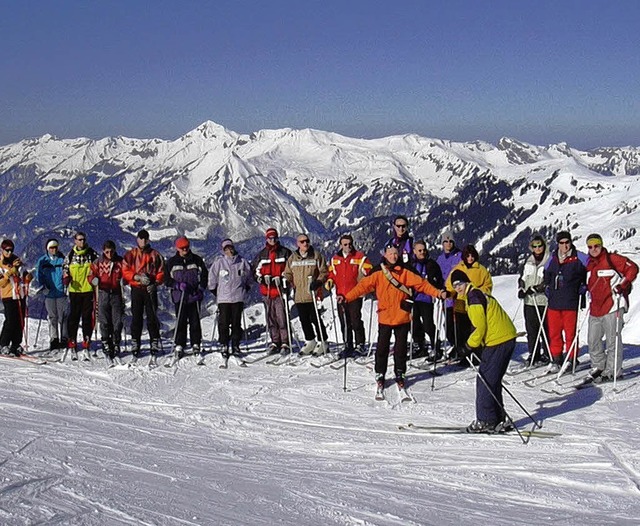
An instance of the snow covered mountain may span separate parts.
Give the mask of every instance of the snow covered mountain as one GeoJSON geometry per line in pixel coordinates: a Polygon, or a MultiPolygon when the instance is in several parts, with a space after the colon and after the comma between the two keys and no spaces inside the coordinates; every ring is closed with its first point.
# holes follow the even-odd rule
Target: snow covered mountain
{"type": "Polygon", "coordinates": [[[374,254],[389,236],[390,219],[401,212],[411,218],[414,234],[434,245],[443,229],[449,226],[458,232],[459,244],[476,243],[495,273],[514,271],[532,230],[549,234],[567,227],[580,239],[592,231],[600,231],[610,247],[630,255],[640,251],[636,230],[639,221],[640,187],[635,184],[640,173],[640,147],[604,148],[583,152],[563,144],[539,147],[503,137],[496,146],[484,142],[460,143],[409,135],[363,140],[315,130],[263,130],[244,136],[209,121],[174,141],[117,137],[94,140],[84,138],[61,140],[48,135],[0,147],[2,234],[14,238],[29,256],[41,253],[44,240],[51,235],[68,236],[75,229],[87,230],[96,247],[108,237],[127,247],[140,227],[150,230],[156,246],[167,251],[176,235],[186,233],[203,254],[217,253],[219,240],[230,235],[249,256],[257,250],[267,226],[277,226],[283,236],[294,236],[301,231],[309,231],[316,244],[329,249],[341,232],[352,231],[361,247],[374,254]]]}

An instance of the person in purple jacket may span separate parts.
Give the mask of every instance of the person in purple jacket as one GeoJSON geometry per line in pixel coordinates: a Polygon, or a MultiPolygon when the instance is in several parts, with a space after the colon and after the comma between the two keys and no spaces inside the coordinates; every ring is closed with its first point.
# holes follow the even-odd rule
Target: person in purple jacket
{"type": "Polygon", "coordinates": [[[409,221],[407,217],[403,215],[397,215],[394,219],[392,223],[394,235],[386,244],[385,246],[393,246],[398,249],[401,261],[405,264],[410,264],[414,261],[413,246],[413,238],[409,233],[409,221]]]}
{"type": "MultiPolygon", "coordinates": [[[[446,281],[453,269],[462,259],[462,252],[456,245],[451,230],[445,230],[442,235],[442,252],[438,257],[436,261],[441,270],[443,279],[446,281]]],[[[448,342],[452,347],[456,348],[456,334],[454,320],[454,299],[447,299],[445,304],[446,312],[446,333],[448,342]]],[[[464,343],[460,341],[460,346],[464,343]]]]}

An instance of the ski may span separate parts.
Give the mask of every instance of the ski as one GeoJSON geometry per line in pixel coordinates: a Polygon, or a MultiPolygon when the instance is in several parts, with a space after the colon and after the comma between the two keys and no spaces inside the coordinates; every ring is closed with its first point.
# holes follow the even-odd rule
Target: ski
{"type": "Polygon", "coordinates": [[[231,357],[236,365],[240,367],[245,368],[247,367],[247,364],[241,356],[236,354],[232,354],[231,357]]]}
{"type": "Polygon", "coordinates": [[[332,353],[328,353],[322,356],[316,357],[317,358],[310,361],[311,366],[318,368],[333,364],[343,359],[337,353],[333,354],[332,353]]]}
{"type": "Polygon", "coordinates": [[[178,352],[179,353],[173,352],[169,358],[165,361],[164,366],[164,367],[168,368],[172,368],[177,365],[178,362],[182,359],[184,355],[182,353],[178,352]]]}
{"type": "Polygon", "coordinates": [[[15,355],[10,355],[0,354],[0,358],[3,358],[16,361],[20,361],[26,363],[34,365],[44,365],[48,363],[47,361],[42,359],[23,354],[17,356],[15,355]]]}
{"type": "Polygon", "coordinates": [[[271,353],[268,351],[262,353],[258,356],[252,359],[248,359],[244,361],[249,365],[251,365],[259,362],[271,357],[275,357],[279,354],[278,352],[274,353],[271,353]]]}
{"type": "MultiPolygon", "coordinates": [[[[565,384],[559,385],[558,387],[563,389],[540,389],[544,392],[551,394],[556,394],[561,396],[579,390],[586,389],[590,387],[599,387],[609,385],[613,383],[612,381],[608,381],[604,382],[600,381],[595,381],[596,379],[588,377],[580,381],[569,385],[565,384]]],[[[640,371],[632,371],[624,374],[623,377],[618,379],[618,382],[633,378],[640,375],[640,371]]],[[[616,388],[615,392],[620,392],[622,391],[616,388]]]]}
{"type": "Polygon", "coordinates": [[[205,361],[205,357],[204,352],[202,352],[195,355],[196,361],[195,360],[196,365],[201,366],[202,366],[206,365],[205,361]]]}
{"type": "Polygon", "coordinates": [[[156,368],[158,365],[157,361],[157,357],[154,353],[152,356],[151,354],[148,364],[148,368],[151,369],[156,368]]]}
{"type": "MultiPolygon", "coordinates": [[[[523,384],[527,387],[533,388],[538,387],[552,381],[558,381],[558,372],[545,372],[545,373],[535,376],[524,381],[523,384]]],[[[590,369],[590,367],[588,364],[581,364],[576,367],[575,373],[590,369]]],[[[573,373],[568,368],[562,376],[573,373]]]]}
{"type": "Polygon", "coordinates": [[[415,399],[413,397],[407,390],[405,387],[402,387],[398,384],[396,384],[401,403],[405,403],[410,402],[416,403],[415,399]]]}
{"type": "Polygon", "coordinates": [[[384,401],[385,399],[384,386],[377,386],[376,388],[375,397],[374,397],[376,401],[384,401]]]}
{"type": "Polygon", "coordinates": [[[226,369],[228,368],[229,358],[228,356],[223,356],[223,362],[219,364],[219,368],[222,369],[226,369]]]}
{"type": "MultiPolygon", "coordinates": [[[[500,433],[468,433],[466,427],[460,426],[433,426],[417,425],[411,423],[397,426],[399,430],[425,434],[463,434],[469,436],[494,437],[517,435],[516,429],[500,433]]],[[[541,438],[551,438],[561,436],[561,433],[543,431],[537,430],[521,430],[520,432],[524,437],[541,438]]]]}
{"type": "Polygon", "coordinates": [[[266,364],[270,365],[279,366],[287,364],[290,360],[293,360],[293,355],[289,352],[290,353],[276,355],[273,359],[267,361],[266,364]]]}

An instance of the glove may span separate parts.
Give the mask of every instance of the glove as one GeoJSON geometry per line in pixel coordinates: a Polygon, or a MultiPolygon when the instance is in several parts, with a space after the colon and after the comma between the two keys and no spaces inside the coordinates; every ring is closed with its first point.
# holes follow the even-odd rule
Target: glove
{"type": "Polygon", "coordinates": [[[99,283],[99,278],[97,277],[95,277],[91,280],[91,284],[93,287],[97,287],[99,283]]]}
{"type": "Polygon", "coordinates": [[[309,287],[310,291],[314,291],[321,287],[322,286],[322,282],[319,280],[313,280],[312,282],[311,280],[309,287]]]}
{"type": "Polygon", "coordinates": [[[522,289],[519,289],[517,295],[518,299],[523,299],[526,297],[527,293],[528,292],[522,289]]]}
{"type": "Polygon", "coordinates": [[[283,282],[279,276],[275,276],[273,279],[273,282],[276,287],[277,288],[281,287],[281,286],[283,282]]]}
{"type": "Polygon", "coordinates": [[[325,283],[324,286],[326,290],[330,292],[334,285],[334,281],[332,279],[328,279],[325,283]]]}
{"type": "Polygon", "coordinates": [[[543,283],[541,283],[532,287],[531,287],[534,292],[539,293],[544,293],[546,289],[546,285],[543,283]]]}
{"type": "Polygon", "coordinates": [[[148,294],[153,294],[157,289],[157,288],[156,284],[148,284],[146,288],[148,294]]]}
{"type": "Polygon", "coordinates": [[[137,274],[134,276],[134,280],[144,286],[148,286],[150,284],[150,280],[148,276],[145,274],[137,274]]]}
{"type": "Polygon", "coordinates": [[[50,289],[46,288],[43,288],[42,291],[45,296],[48,296],[50,292],[50,289]]]}
{"type": "Polygon", "coordinates": [[[188,283],[184,282],[180,282],[179,284],[178,282],[178,287],[177,287],[180,291],[185,292],[189,289],[189,287],[188,283]]]}
{"type": "Polygon", "coordinates": [[[263,281],[265,285],[270,286],[271,284],[272,279],[270,275],[264,275],[263,277],[263,281]]]}
{"type": "Polygon", "coordinates": [[[581,294],[579,298],[579,306],[580,310],[584,310],[587,306],[587,301],[586,294],[581,294]]]}
{"type": "Polygon", "coordinates": [[[212,293],[212,295],[216,296],[217,294],[217,287],[214,288],[209,291],[212,293]]]}
{"type": "Polygon", "coordinates": [[[249,292],[251,289],[251,285],[249,284],[245,284],[243,288],[245,292],[249,292]]]}
{"type": "Polygon", "coordinates": [[[619,284],[615,286],[613,290],[614,290],[615,294],[619,295],[623,295],[625,292],[625,290],[623,286],[619,284]]]}

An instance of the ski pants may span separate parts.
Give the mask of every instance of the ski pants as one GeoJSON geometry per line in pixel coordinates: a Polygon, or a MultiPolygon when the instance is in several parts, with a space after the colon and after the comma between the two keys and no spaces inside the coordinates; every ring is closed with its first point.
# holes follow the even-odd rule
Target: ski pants
{"type": "Polygon", "coordinates": [[[3,299],[4,311],[5,318],[0,335],[0,347],[10,347],[12,351],[18,349],[22,341],[23,335],[25,304],[25,299],[3,299]]]}
{"type": "Polygon", "coordinates": [[[89,292],[69,293],[70,307],[70,311],[68,319],[68,331],[70,340],[76,341],[78,329],[82,319],[82,332],[84,341],[90,341],[94,326],[94,292],[89,292]]]}
{"type": "Polygon", "coordinates": [[[476,419],[494,425],[505,420],[505,414],[502,393],[502,379],[505,374],[516,344],[515,338],[494,346],[485,347],[481,355],[481,360],[476,381],[476,419]]]}
{"type": "Polygon", "coordinates": [[[394,372],[396,377],[403,376],[406,372],[407,350],[407,343],[410,327],[410,323],[398,325],[393,326],[381,324],[378,325],[378,340],[375,358],[375,368],[376,376],[382,375],[384,378],[387,368],[391,337],[392,333],[396,336],[393,350],[394,356],[394,372]]]}
{"type": "Polygon", "coordinates": [[[313,302],[308,302],[306,303],[296,303],[297,308],[300,321],[306,342],[307,341],[315,340],[316,336],[321,340],[327,342],[327,332],[321,318],[318,323],[313,302]]]}
{"type": "Polygon", "coordinates": [[[131,331],[132,340],[140,343],[143,327],[143,315],[146,315],[147,324],[150,340],[160,340],[160,327],[157,315],[158,302],[157,291],[154,290],[150,295],[145,287],[131,286],[131,310],[132,314],[131,331]]]}
{"type": "Polygon", "coordinates": [[[473,331],[473,327],[467,314],[460,312],[454,312],[454,324],[456,343],[456,349],[462,349],[473,331]]]}
{"type": "Polygon", "coordinates": [[[577,322],[578,314],[577,310],[559,310],[548,308],[547,317],[549,333],[549,339],[550,349],[553,361],[561,364],[563,351],[567,353],[571,352],[570,360],[574,357],[578,348],[578,343],[576,338],[577,322]]]}
{"type": "Polygon", "coordinates": [[[118,345],[120,344],[123,325],[124,309],[124,302],[119,288],[115,291],[99,290],[98,303],[98,319],[100,326],[101,338],[103,342],[109,342],[118,345]]]}
{"type": "Polygon", "coordinates": [[[413,319],[412,324],[413,338],[414,342],[424,345],[425,341],[425,336],[428,335],[432,349],[435,345],[436,328],[434,320],[434,304],[432,303],[415,301],[413,308],[413,319]]]}
{"type": "Polygon", "coordinates": [[[239,349],[243,334],[242,325],[242,315],[244,307],[244,302],[237,302],[233,303],[218,303],[218,320],[219,342],[223,348],[223,352],[228,346],[231,340],[232,349],[239,349]]]}
{"type": "Polygon", "coordinates": [[[49,327],[49,337],[50,341],[57,339],[59,340],[68,338],[68,328],[69,302],[68,297],[64,296],[59,298],[45,298],[45,306],[47,311],[49,327]]]}
{"type": "Polygon", "coordinates": [[[548,328],[547,319],[544,306],[524,305],[524,314],[525,328],[527,335],[528,349],[530,357],[537,353],[535,360],[538,359],[547,353],[547,347],[545,337],[546,336],[548,341],[548,328]],[[543,332],[540,332],[540,320],[543,320],[543,332]]]}
{"type": "Polygon", "coordinates": [[[355,335],[355,345],[360,345],[364,346],[365,340],[365,331],[361,313],[363,302],[363,298],[358,298],[357,300],[347,303],[338,304],[338,314],[343,337],[346,335],[347,349],[353,349],[355,335]]]}
{"type": "Polygon", "coordinates": [[[621,335],[624,324],[623,314],[625,310],[621,308],[617,312],[608,313],[603,316],[598,317],[594,316],[589,316],[588,338],[589,353],[593,366],[598,368],[608,377],[613,378],[615,368],[615,376],[619,377],[622,373],[623,349],[623,344],[621,335]],[[606,351],[603,344],[603,335],[606,341],[606,351]]]}
{"type": "Polygon", "coordinates": [[[273,297],[264,297],[265,306],[267,317],[267,325],[271,340],[275,344],[279,347],[284,344],[290,345],[288,334],[287,319],[285,312],[285,308],[288,308],[285,303],[281,295],[273,297]]]}
{"type": "Polygon", "coordinates": [[[195,344],[200,345],[202,342],[202,332],[200,320],[200,302],[190,302],[192,303],[183,302],[180,309],[180,303],[175,304],[176,320],[175,344],[185,347],[187,342],[187,329],[189,332],[192,347],[195,344]],[[178,313],[180,314],[178,318],[178,313]]]}

